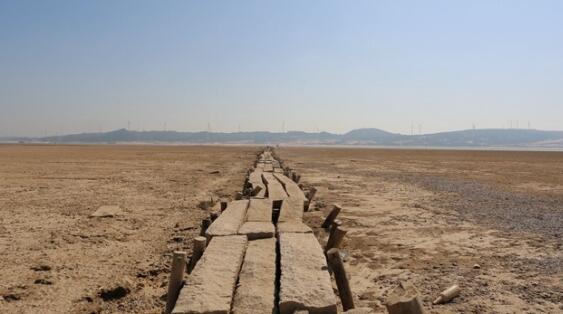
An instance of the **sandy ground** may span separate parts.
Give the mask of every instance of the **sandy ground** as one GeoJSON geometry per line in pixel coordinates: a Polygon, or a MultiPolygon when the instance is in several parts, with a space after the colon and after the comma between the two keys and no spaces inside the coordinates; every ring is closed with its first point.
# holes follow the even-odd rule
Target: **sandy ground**
{"type": "MultiPolygon", "coordinates": [[[[383,301],[400,280],[409,280],[417,286],[429,313],[563,313],[563,256],[561,247],[563,230],[563,153],[530,153],[314,148],[282,148],[277,151],[285,161],[303,175],[303,181],[318,188],[314,211],[306,214],[306,221],[313,226],[318,226],[334,202],[345,207],[339,218],[349,231],[343,247],[357,305],[370,307],[384,314],[383,301]],[[462,295],[449,304],[433,306],[429,303],[443,289],[456,282],[463,288],[462,295]]],[[[190,252],[191,240],[198,232],[200,220],[207,214],[197,205],[213,196],[229,197],[242,186],[245,171],[254,161],[257,148],[231,147],[113,146],[58,146],[0,145],[0,313],[159,313],[163,310],[171,252],[179,248],[190,252]],[[111,218],[89,218],[90,214],[103,205],[120,205],[124,214],[111,218]],[[117,287],[131,290],[122,298],[119,289],[106,295],[102,293],[117,287]]],[[[325,231],[316,229],[321,242],[325,240],[325,231]]]]}
{"type": "MultiPolygon", "coordinates": [[[[343,246],[346,257],[346,263],[357,305],[369,307],[380,313],[386,313],[383,305],[388,294],[401,281],[410,281],[416,286],[429,313],[563,313],[563,162],[563,153],[448,151],[312,148],[282,148],[277,151],[287,164],[303,175],[303,183],[318,187],[316,210],[305,215],[310,226],[319,226],[334,202],[345,207],[339,217],[349,231],[343,246]],[[450,303],[443,305],[430,305],[438,293],[453,284],[460,284],[462,294],[450,303]]],[[[323,229],[315,229],[321,242],[327,238],[323,229]]]]}
{"type": "Polygon", "coordinates": [[[230,196],[242,188],[245,171],[253,162],[257,148],[229,147],[119,146],[60,146],[0,145],[0,313],[160,313],[164,307],[163,296],[166,292],[171,252],[177,249],[191,251],[191,240],[199,230],[200,220],[207,214],[197,205],[213,196],[230,196]],[[123,214],[112,218],[90,218],[89,215],[102,205],[119,205],[123,210],[123,214]],[[120,289],[107,295],[101,293],[120,286],[131,291],[120,299],[120,289]]]}

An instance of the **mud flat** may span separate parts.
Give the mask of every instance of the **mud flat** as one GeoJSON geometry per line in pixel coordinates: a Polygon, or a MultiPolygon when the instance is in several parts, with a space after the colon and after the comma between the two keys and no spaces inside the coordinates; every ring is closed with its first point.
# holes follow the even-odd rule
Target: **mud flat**
{"type": "MultiPolygon", "coordinates": [[[[304,217],[308,225],[319,227],[334,203],[342,204],[343,209],[339,216],[348,233],[342,247],[346,255],[345,262],[357,307],[370,307],[377,313],[386,313],[383,302],[400,280],[412,282],[421,293],[424,306],[429,313],[558,313],[563,311],[563,236],[563,152],[507,152],[369,149],[357,148],[282,148],[275,150],[286,164],[302,174],[302,182],[317,188],[316,200],[304,217]],[[431,305],[432,301],[443,289],[458,283],[462,289],[461,295],[446,305],[431,305]]],[[[326,231],[315,228],[315,233],[321,241],[326,241],[326,231]]]]}
{"type": "Polygon", "coordinates": [[[257,147],[165,146],[74,145],[70,146],[40,145],[0,145],[0,274],[0,313],[34,313],[40,309],[44,313],[160,313],[164,306],[171,251],[178,250],[191,251],[193,237],[198,236],[200,221],[208,214],[197,205],[212,198],[231,197],[233,192],[240,190],[246,170],[255,158],[257,147]],[[89,217],[102,206],[119,206],[122,212],[112,217],[89,217]]]}

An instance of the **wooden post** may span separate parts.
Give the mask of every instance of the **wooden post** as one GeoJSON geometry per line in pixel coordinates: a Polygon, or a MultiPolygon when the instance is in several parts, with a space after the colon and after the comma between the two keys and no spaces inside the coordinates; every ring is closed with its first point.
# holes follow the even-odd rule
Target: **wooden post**
{"type": "Polygon", "coordinates": [[[203,254],[206,247],[207,242],[205,237],[199,236],[194,239],[193,244],[193,252],[188,265],[187,270],[187,274],[191,274],[197,263],[203,254]]]}
{"type": "Polygon", "coordinates": [[[341,220],[337,219],[335,219],[332,223],[329,230],[329,238],[333,234],[337,227],[340,227],[342,224],[341,220]]]}
{"type": "Polygon", "coordinates": [[[326,218],[321,227],[325,229],[327,229],[331,226],[333,222],[341,211],[341,207],[339,205],[335,204],[333,208],[329,214],[326,218]]]}
{"type": "Polygon", "coordinates": [[[460,291],[461,291],[459,286],[458,285],[454,285],[449,288],[441,292],[440,295],[433,301],[433,305],[446,303],[450,301],[454,298],[459,295],[460,291]]]}
{"type": "Polygon", "coordinates": [[[211,219],[209,218],[207,218],[202,220],[201,225],[200,236],[205,236],[206,231],[211,224],[211,219]]]}
{"type": "Polygon", "coordinates": [[[351,309],[355,309],[353,297],[348,280],[344,266],[340,255],[340,251],[336,248],[334,248],[327,251],[327,258],[329,265],[333,272],[338,289],[339,295],[342,303],[343,309],[345,312],[351,309]]]}
{"type": "Polygon", "coordinates": [[[210,214],[210,218],[212,222],[216,220],[219,216],[219,213],[217,212],[211,212],[210,214]]]}
{"type": "Polygon", "coordinates": [[[221,201],[220,204],[221,207],[220,208],[222,213],[225,209],[226,211],[227,205],[228,207],[228,202],[226,201],[221,201]]]}
{"type": "Polygon", "coordinates": [[[262,187],[258,185],[254,187],[250,193],[250,196],[254,197],[255,196],[259,194],[260,192],[261,190],[262,192],[262,187]]]}
{"type": "Polygon", "coordinates": [[[389,314],[424,314],[424,310],[421,303],[417,289],[411,284],[405,283],[401,283],[399,287],[392,291],[385,304],[389,314]]]}
{"type": "Polygon", "coordinates": [[[347,230],[341,227],[336,227],[334,231],[330,236],[327,243],[325,250],[325,252],[333,248],[339,248],[347,232],[347,230]]]}
{"type": "Polygon", "coordinates": [[[186,262],[186,252],[177,251],[173,253],[172,266],[169,282],[167,296],[167,300],[165,312],[167,314],[171,313],[174,308],[177,299],[181,288],[183,283],[183,279],[186,262]]]}
{"type": "Polygon", "coordinates": [[[310,204],[315,195],[317,191],[317,189],[313,187],[311,187],[306,195],[307,199],[305,207],[305,211],[308,211],[309,209],[310,204]]]}

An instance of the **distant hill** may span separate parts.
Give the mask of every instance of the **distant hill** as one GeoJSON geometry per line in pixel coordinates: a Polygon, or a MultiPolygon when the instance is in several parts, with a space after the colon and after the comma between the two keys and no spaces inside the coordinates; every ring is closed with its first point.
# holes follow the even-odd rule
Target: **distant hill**
{"type": "Polygon", "coordinates": [[[379,129],[357,129],[344,134],[334,134],[325,132],[315,133],[292,131],[283,133],[261,132],[241,132],[231,133],[197,132],[155,131],[132,131],[124,129],[100,133],[87,133],[37,138],[5,138],[0,140],[5,142],[9,141],[14,142],[22,141],[29,142],[62,143],[153,143],[230,144],[291,144],[312,145],[316,144],[333,145],[377,145],[381,146],[432,147],[522,147],[563,148],[563,131],[550,131],[515,129],[485,129],[467,130],[420,135],[406,135],[387,132],[379,129]]]}

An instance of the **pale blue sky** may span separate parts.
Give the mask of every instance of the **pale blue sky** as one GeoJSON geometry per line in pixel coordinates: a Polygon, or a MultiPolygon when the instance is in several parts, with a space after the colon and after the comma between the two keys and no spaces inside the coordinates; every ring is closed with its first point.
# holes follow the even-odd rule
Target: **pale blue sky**
{"type": "Polygon", "coordinates": [[[130,125],[132,129],[172,129],[185,131],[206,130],[209,122],[213,131],[259,130],[281,131],[283,122],[288,130],[345,132],[358,127],[376,127],[395,132],[410,133],[413,123],[415,131],[430,132],[471,128],[473,122],[478,128],[519,126],[543,129],[563,129],[563,1],[374,1],[50,1],[0,0],[0,136],[53,134],[118,129],[130,125]]]}

